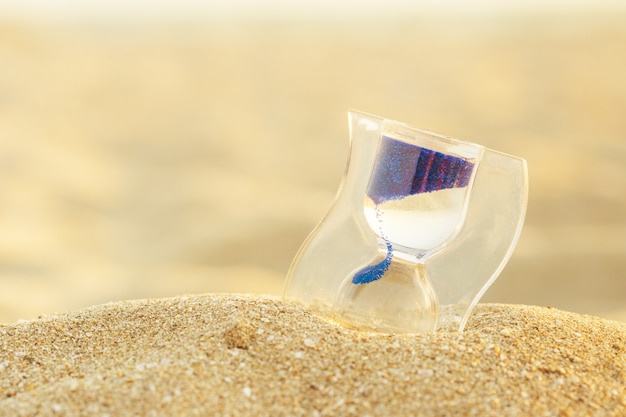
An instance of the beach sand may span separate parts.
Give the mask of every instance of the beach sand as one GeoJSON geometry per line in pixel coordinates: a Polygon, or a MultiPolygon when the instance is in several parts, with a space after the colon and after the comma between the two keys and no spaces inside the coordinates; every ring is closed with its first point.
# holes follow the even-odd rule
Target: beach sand
{"type": "Polygon", "coordinates": [[[465,332],[416,335],[386,335],[362,333],[339,328],[315,316],[299,306],[262,296],[208,294],[105,304],[61,315],[0,326],[0,416],[260,416],[494,416],[626,416],[626,324],[549,308],[521,305],[479,304],[465,332]]]}

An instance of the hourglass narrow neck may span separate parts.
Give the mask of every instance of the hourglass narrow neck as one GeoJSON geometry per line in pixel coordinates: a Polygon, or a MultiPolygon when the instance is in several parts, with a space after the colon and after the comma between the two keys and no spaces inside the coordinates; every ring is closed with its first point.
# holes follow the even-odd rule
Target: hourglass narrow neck
{"type": "Polygon", "coordinates": [[[404,264],[410,267],[414,267],[419,264],[423,264],[423,254],[413,255],[407,252],[394,250],[392,243],[385,241],[384,250],[381,246],[380,252],[385,254],[382,260],[371,265],[368,265],[356,272],[352,279],[352,284],[367,284],[379,280],[386,274],[393,262],[400,264],[404,264]]]}
{"type": "Polygon", "coordinates": [[[417,263],[423,264],[428,257],[441,250],[441,247],[437,247],[432,249],[421,249],[404,246],[389,241],[379,236],[378,239],[378,252],[382,255],[383,253],[385,257],[390,256],[395,260],[402,261],[414,264],[417,263]]]}

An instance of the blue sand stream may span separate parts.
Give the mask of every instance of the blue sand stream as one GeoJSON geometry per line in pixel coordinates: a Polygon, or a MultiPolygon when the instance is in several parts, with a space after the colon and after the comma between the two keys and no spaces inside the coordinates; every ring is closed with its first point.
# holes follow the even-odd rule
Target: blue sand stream
{"type": "Polygon", "coordinates": [[[390,266],[393,258],[392,247],[390,243],[386,241],[387,247],[387,254],[383,261],[377,264],[373,265],[369,265],[363,268],[356,273],[353,278],[352,281],[353,284],[366,284],[377,280],[381,278],[386,273],[390,266]]]}

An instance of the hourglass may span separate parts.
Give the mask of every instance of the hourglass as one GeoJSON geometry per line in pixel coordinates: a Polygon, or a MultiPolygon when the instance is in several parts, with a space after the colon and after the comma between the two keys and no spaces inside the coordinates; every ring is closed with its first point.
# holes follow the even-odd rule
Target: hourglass
{"type": "Polygon", "coordinates": [[[527,203],[527,174],[525,161],[475,144],[445,137],[413,128],[404,124],[357,112],[350,112],[351,142],[350,157],[342,185],[333,205],[326,216],[301,247],[290,269],[285,287],[284,298],[307,304],[338,324],[359,330],[396,333],[414,333],[441,330],[462,330],[474,305],[499,274],[510,257],[521,231],[527,203]]]}

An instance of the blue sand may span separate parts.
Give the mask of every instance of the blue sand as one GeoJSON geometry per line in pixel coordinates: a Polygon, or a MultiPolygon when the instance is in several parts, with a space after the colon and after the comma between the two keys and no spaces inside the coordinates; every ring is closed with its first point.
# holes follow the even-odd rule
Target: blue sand
{"type": "Polygon", "coordinates": [[[383,136],[378,156],[367,192],[369,197],[377,204],[406,197],[415,194],[451,188],[468,186],[474,166],[474,164],[459,157],[448,155],[387,137],[383,136]]]}
{"type": "Polygon", "coordinates": [[[387,254],[383,261],[377,264],[373,265],[369,265],[363,268],[356,273],[353,278],[352,281],[353,284],[366,284],[377,280],[383,277],[389,268],[391,264],[393,256],[391,243],[387,242],[387,254]]]}

